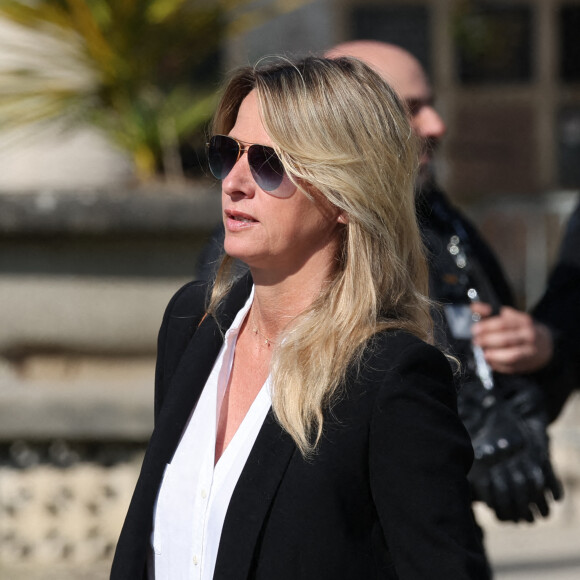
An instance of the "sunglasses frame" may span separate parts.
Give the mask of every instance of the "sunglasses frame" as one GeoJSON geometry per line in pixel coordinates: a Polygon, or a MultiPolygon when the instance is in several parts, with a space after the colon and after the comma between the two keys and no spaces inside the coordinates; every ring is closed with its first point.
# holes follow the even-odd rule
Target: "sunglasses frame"
{"type": "MultiPolygon", "coordinates": [[[[244,142],[228,135],[217,134],[211,136],[206,145],[209,167],[211,172],[216,178],[221,180],[225,179],[245,152],[248,156],[248,162],[253,178],[261,189],[271,194],[282,185],[286,173],[281,161],[273,147],[261,144],[244,142]],[[237,154],[236,158],[231,167],[225,174],[219,175],[213,170],[209,154],[212,140],[217,137],[226,139],[236,143],[238,148],[237,154]],[[282,172],[280,176],[280,181],[273,187],[268,186],[264,187],[265,183],[264,179],[260,173],[260,169],[253,166],[251,158],[251,151],[254,147],[258,148],[262,151],[268,152],[268,158],[274,157],[280,165],[282,172]]],[[[278,175],[278,172],[274,170],[274,174],[278,175]]]]}

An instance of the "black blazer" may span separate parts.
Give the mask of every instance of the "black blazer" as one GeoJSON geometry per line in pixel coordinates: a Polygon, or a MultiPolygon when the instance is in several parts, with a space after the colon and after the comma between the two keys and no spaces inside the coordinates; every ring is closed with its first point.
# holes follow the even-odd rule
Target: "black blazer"
{"type": "MultiPolygon", "coordinates": [[[[467,433],[457,415],[455,395],[449,363],[439,351],[405,332],[379,333],[367,346],[360,369],[350,371],[341,397],[326,415],[323,436],[313,460],[304,460],[290,437],[283,431],[269,412],[233,493],[224,524],[214,576],[215,580],[269,580],[476,579],[488,577],[486,562],[475,530],[466,475],[472,462],[472,450],[467,433]]],[[[223,341],[222,334],[214,318],[203,318],[206,286],[193,282],[176,293],[166,311],[159,336],[155,402],[155,426],[116,551],[111,576],[115,580],[143,579],[153,520],[153,508],[166,464],[170,462],[186,423],[211,370],[223,341]]],[[[226,330],[249,295],[252,279],[248,275],[234,287],[217,319],[226,330]]]]}

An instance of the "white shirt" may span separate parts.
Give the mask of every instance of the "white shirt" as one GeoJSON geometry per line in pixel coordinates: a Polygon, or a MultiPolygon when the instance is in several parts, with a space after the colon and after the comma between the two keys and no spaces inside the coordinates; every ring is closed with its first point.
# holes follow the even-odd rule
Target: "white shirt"
{"type": "Polygon", "coordinates": [[[233,437],[214,468],[217,425],[219,411],[231,372],[237,338],[243,321],[252,303],[254,293],[252,288],[252,293],[225,335],[224,343],[200,397],[186,427],[171,462],[166,467],[156,504],[152,537],[154,574],[149,563],[149,577],[158,580],[212,580],[225,516],[233,491],[271,405],[270,388],[270,376],[265,382],[233,437]]]}

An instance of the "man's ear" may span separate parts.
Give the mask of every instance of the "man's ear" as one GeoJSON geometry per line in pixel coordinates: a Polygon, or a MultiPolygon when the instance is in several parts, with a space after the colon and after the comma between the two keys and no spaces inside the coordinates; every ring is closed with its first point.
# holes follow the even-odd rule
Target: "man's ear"
{"type": "Polygon", "coordinates": [[[337,222],[342,224],[346,224],[349,222],[348,217],[348,215],[344,212],[340,212],[340,213],[337,218],[337,222]]]}

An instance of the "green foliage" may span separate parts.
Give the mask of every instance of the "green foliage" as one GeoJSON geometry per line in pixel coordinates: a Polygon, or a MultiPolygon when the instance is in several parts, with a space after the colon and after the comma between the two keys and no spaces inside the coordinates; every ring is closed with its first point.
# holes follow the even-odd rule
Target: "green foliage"
{"type": "Polygon", "coordinates": [[[20,35],[0,33],[0,52],[17,55],[14,62],[0,63],[0,130],[8,130],[32,123],[58,119],[70,125],[88,121],[106,131],[113,141],[131,154],[139,177],[146,180],[157,173],[180,173],[179,147],[190,136],[200,132],[215,107],[215,73],[207,75],[207,63],[212,61],[226,38],[248,29],[281,12],[296,8],[305,0],[274,0],[268,3],[257,3],[253,0],[0,0],[0,17],[20,31],[20,35]]]}

